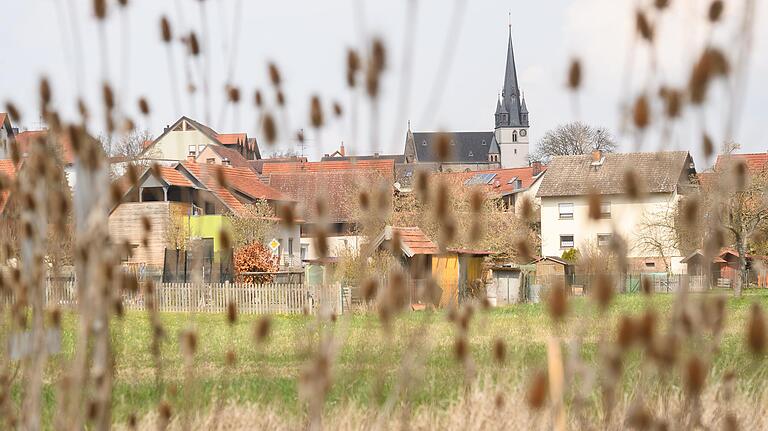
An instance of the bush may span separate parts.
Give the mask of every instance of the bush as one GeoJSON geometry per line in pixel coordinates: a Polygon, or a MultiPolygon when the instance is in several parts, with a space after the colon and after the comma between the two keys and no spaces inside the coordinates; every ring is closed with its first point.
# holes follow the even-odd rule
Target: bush
{"type": "MultiPolygon", "coordinates": [[[[258,242],[254,242],[235,249],[234,255],[234,270],[238,274],[249,272],[276,272],[279,268],[278,256],[274,255],[266,246],[258,242]]],[[[274,281],[274,274],[262,274],[258,275],[248,275],[241,277],[241,280],[247,283],[268,283],[274,281]]]]}

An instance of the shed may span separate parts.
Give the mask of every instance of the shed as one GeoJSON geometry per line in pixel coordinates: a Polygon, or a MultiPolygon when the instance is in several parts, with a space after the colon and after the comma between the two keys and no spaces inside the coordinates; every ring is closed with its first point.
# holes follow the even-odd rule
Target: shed
{"type": "Polygon", "coordinates": [[[536,273],[536,284],[541,285],[550,285],[557,281],[561,281],[568,287],[570,284],[573,272],[573,265],[559,257],[553,256],[545,256],[539,258],[534,261],[536,273]]]}
{"type": "Polygon", "coordinates": [[[474,287],[483,287],[476,284],[483,282],[483,273],[482,262],[486,256],[492,254],[491,250],[449,249],[443,251],[417,227],[400,227],[386,226],[383,231],[368,247],[369,253],[375,250],[388,250],[393,251],[400,264],[410,275],[409,280],[410,284],[409,289],[412,298],[416,298],[414,290],[423,285],[430,276],[435,280],[441,291],[439,306],[457,305],[464,294],[474,287]],[[393,250],[393,245],[397,245],[397,250],[393,250]]]}

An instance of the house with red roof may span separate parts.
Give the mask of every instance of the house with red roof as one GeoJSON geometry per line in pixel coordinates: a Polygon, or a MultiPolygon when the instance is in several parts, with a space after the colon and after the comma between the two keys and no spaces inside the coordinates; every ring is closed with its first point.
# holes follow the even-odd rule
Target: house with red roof
{"type": "MultiPolygon", "coordinates": [[[[207,146],[218,146],[236,152],[246,160],[257,160],[261,158],[256,138],[248,137],[246,133],[220,133],[207,126],[188,117],[183,116],[174,123],[165,127],[163,133],[153,140],[145,143],[145,147],[140,157],[146,159],[169,162],[187,161],[190,157],[197,159],[207,146]]],[[[232,159],[231,152],[230,155],[221,157],[232,159]]]]}
{"type": "MultiPolygon", "coordinates": [[[[263,201],[275,208],[279,205],[295,205],[295,200],[286,194],[261,182],[258,176],[249,168],[203,164],[192,162],[181,162],[172,167],[159,165],[145,170],[135,184],[128,184],[129,180],[125,177],[121,178],[122,201],[111,210],[109,221],[110,235],[117,244],[127,244],[133,252],[125,258],[128,263],[144,263],[154,266],[162,266],[166,248],[174,249],[188,239],[199,240],[202,244],[205,255],[214,256],[223,249],[220,238],[220,231],[230,229],[227,215],[246,218],[255,216],[248,207],[263,201]],[[151,221],[152,234],[146,237],[141,220],[146,217],[151,221]]],[[[277,226],[267,243],[274,239],[280,244],[276,251],[283,266],[299,266],[300,225],[290,227],[277,226]]]]}
{"type": "Polygon", "coordinates": [[[503,168],[464,172],[440,173],[434,174],[436,178],[444,178],[456,181],[468,188],[478,188],[486,192],[489,197],[499,200],[508,211],[520,212],[524,198],[529,199],[531,203],[536,204],[541,202],[536,196],[540,184],[547,167],[540,162],[533,162],[530,166],[515,168],[503,168]]]}
{"type": "Polygon", "coordinates": [[[261,178],[272,187],[286,194],[296,201],[297,214],[303,221],[301,235],[301,259],[311,260],[321,257],[314,243],[318,232],[322,230],[326,235],[330,256],[337,256],[342,249],[349,249],[356,253],[361,245],[359,199],[361,192],[373,193],[379,191],[391,196],[393,192],[394,164],[393,160],[377,160],[373,161],[332,161],[310,162],[296,161],[263,163],[261,178]]]}

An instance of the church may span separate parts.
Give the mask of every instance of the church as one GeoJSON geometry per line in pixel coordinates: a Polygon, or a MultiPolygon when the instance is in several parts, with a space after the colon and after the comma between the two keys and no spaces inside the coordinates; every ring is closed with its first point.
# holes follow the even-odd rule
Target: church
{"type": "Polygon", "coordinates": [[[439,132],[413,132],[409,123],[405,141],[404,164],[426,165],[439,172],[453,172],[503,168],[511,168],[529,166],[529,144],[529,114],[524,97],[518,83],[510,25],[504,80],[501,95],[497,99],[495,114],[494,131],[464,132],[447,132],[451,140],[451,157],[449,161],[440,162],[437,157],[435,145],[439,132]]]}

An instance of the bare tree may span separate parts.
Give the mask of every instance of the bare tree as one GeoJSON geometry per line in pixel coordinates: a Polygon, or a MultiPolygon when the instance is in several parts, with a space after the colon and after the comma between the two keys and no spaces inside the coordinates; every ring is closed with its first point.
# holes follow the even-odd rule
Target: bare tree
{"type": "Polygon", "coordinates": [[[642,215],[636,231],[635,247],[642,251],[662,258],[665,266],[665,271],[667,274],[671,273],[671,263],[669,259],[675,252],[680,253],[682,236],[677,231],[685,227],[679,225],[675,207],[669,206],[663,210],[659,211],[646,212],[642,215]]]}
{"type": "Polygon", "coordinates": [[[614,152],[616,149],[616,143],[613,137],[606,128],[592,126],[578,121],[564,124],[546,132],[542,138],[538,142],[537,147],[532,156],[534,160],[546,161],[555,156],[589,154],[592,150],[596,148],[604,152],[614,152]]]}
{"type": "Polygon", "coordinates": [[[734,161],[724,165],[716,174],[720,192],[717,199],[713,200],[711,210],[721,226],[730,234],[732,242],[738,254],[738,264],[740,277],[737,278],[734,288],[734,295],[740,298],[743,284],[747,281],[746,264],[746,255],[749,241],[756,235],[760,233],[761,229],[768,219],[768,170],[764,170],[749,172],[743,161],[734,161]]]}

